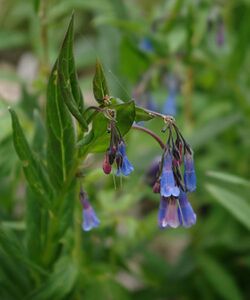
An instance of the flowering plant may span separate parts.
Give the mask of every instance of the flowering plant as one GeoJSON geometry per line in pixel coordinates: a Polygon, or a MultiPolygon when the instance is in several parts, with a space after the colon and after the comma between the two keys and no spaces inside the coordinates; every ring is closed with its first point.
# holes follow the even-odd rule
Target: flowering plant
{"type": "MultiPolygon", "coordinates": [[[[105,76],[101,64],[97,61],[95,75],[93,81],[93,94],[99,106],[91,106],[85,109],[82,94],[78,84],[73,55],[73,17],[72,17],[59,55],[53,68],[48,83],[46,112],[47,116],[47,156],[46,163],[42,164],[33,154],[23,133],[17,116],[14,111],[10,108],[12,119],[14,144],[18,155],[22,162],[25,175],[30,187],[41,201],[41,205],[47,205],[52,209],[58,208],[61,198],[66,201],[65,197],[68,187],[74,185],[79,176],[75,176],[81,162],[90,152],[101,152],[107,149],[104,155],[103,170],[105,174],[111,173],[113,163],[117,166],[116,176],[128,176],[134,169],[126,154],[126,147],[124,139],[125,134],[132,128],[146,132],[160,143],[163,149],[163,153],[159,170],[153,190],[160,193],[161,198],[158,223],[161,228],[170,227],[177,228],[180,224],[187,228],[196,222],[196,216],[187,198],[186,192],[191,192],[195,190],[196,184],[192,151],[180,132],[172,117],[135,106],[134,101],[125,102],[110,95],[105,76]],[[165,146],[158,136],[145,128],[134,124],[139,121],[146,121],[157,117],[163,120],[169,135],[165,146]],[[180,170],[183,159],[184,152],[184,182],[180,170]],[[49,201],[45,204],[45,198],[49,194],[49,201]],[[173,130],[177,138],[174,141],[173,130]]],[[[83,230],[87,231],[98,226],[100,222],[84,191],[82,186],[79,192],[81,203],[83,207],[83,230]]]]}

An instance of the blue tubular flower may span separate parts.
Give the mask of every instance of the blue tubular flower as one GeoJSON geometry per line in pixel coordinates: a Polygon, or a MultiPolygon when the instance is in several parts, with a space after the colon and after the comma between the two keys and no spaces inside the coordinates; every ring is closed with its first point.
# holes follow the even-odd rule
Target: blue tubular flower
{"type": "Polygon", "coordinates": [[[168,151],[164,157],[163,168],[160,181],[161,188],[160,192],[161,196],[168,197],[173,196],[178,197],[180,192],[179,188],[176,185],[172,168],[172,156],[168,151]]]}
{"type": "Polygon", "coordinates": [[[181,225],[185,227],[190,227],[196,223],[196,214],[195,214],[191,205],[188,200],[186,193],[182,191],[180,191],[179,201],[178,214],[180,222],[181,225]]]}
{"type": "Polygon", "coordinates": [[[178,208],[177,199],[173,198],[168,198],[162,197],[161,199],[158,216],[158,223],[160,228],[168,228],[166,227],[176,228],[180,225],[180,221],[178,213],[178,208]]]}
{"type": "Polygon", "coordinates": [[[176,116],[177,111],[176,104],[176,92],[174,91],[170,91],[170,92],[164,104],[163,108],[163,112],[164,114],[169,115],[176,116]]]}
{"type": "Polygon", "coordinates": [[[187,152],[186,152],[184,156],[184,181],[187,191],[191,192],[195,190],[196,188],[196,176],[194,166],[193,155],[187,152]]]}
{"type": "Polygon", "coordinates": [[[135,169],[129,161],[126,154],[126,147],[124,142],[122,141],[121,141],[118,146],[117,157],[117,168],[118,166],[117,174],[118,176],[122,174],[125,176],[127,176],[135,169]]]}
{"type": "Polygon", "coordinates": [[[89,231],[93,228],[98,227],[100,223],[100,221],[96,215],[95,211],[94,210],[87,199],[83,199],[85,200],[82,200],[83,210],[82,215],[83,213],[83,220],[82,227],[84,231],[89,231]]]}

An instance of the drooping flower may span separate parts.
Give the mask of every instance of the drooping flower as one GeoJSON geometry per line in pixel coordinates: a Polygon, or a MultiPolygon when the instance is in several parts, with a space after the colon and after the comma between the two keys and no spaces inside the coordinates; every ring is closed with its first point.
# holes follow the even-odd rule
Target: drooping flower
{"type": "Polygon", "coordinates": [[[161,187],[160,192],[161,196],[168,197],[173,196],[178,197],[180,192],[180,190],[176,184],[173,172],[172,156],[170,152],[168,150],[164,158],[162,171],[161,175],[160,184],[161,187]]]}
{"type": "Polygon", "coordinates": [[[177,199],[173,197],[169,197],[169,198],[162,197],[160,202],[160,206],[158,216],[158,223],[160,228],[168,228],[166,227],[176,228],[181,224],[180,221],[178,213],[178,206],[177,199]]]}
{"type": "Polygon", "coordinates": [[[195,214],[191,205],[189,201],[188,202],[187,194],[181,190],[180,192],[179,199],[179,203],[178,212],[180,223],[183,227],[190,227],[196,223],[196,214],[195,214]]]}
{"type": "Polygon", "coordinates": [[[117,174],[118,176],[122,174],[125,176],[128,176],[134,169],[134,168],[128,159],[126,153],[126,147],[124,142],[122,141],[121,141],[118,146],[118,150],[116,154],[117,172],[117,174]]]}
{"type": "Polygon", "coordinates": [[[83,216],[82,229],[85,231],[89,231],[94,228],[99,226],[100,222],[100,221],[96,215],[96,214],[88,199],[86,193],[81,190],[80,195],[80,200],[83,207],[82,216],[83,216]]]}
{"type": "Polygon", "coordinates": [[[176,228],[180,225],[180,223],[178,215],[178,208],[177,199],[173,198],[172,197],[169,201],[168,206],[166,213],[165,219],[164,221],[169,227],[176,228]]]}
{"type": "Polygon", "coordinates": [[[194,166],[194,162],[192,153],[186,152],[184,156],[184,180],[185,186],[187,191],[192,192],[196,189],[196,176],[194,166]]]}
{"type": "Polygon", "coordinates": [[[181,190],[178,198],[174,197],[161,197],[159,209],[158,214],[158,224],[160,228],[176,228],[180,226],[186,227],[186,228],[190,227],[196,223],[196,216],[191,205],[188,200],[186,193],[181,190]]]}

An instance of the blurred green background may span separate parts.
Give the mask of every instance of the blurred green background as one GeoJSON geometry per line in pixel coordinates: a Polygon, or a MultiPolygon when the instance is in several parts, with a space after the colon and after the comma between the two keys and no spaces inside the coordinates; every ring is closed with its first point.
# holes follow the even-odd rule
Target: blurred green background
{"type": "MultiPolygon", "coordinates": [[[[209,1],[205,0],[90,0],[0,0],[0,217],[1,221],[0,242],[0,295],[1,299],[163,299],[250,299],[250,239],[249,235],[250,223],[250,50],[250,0],[209,1]],[[143,133],[132,131],[126,136],[130,161],[135,165],[135,171],[130,177],[123,180],[122,187],[114,188],[112,176],[104,176],[101,167],[103,155],[90,155],[84,163],[84,185],[101,220],[101,227],[88,233],[81,232],[81,208],[78,204],[75,215],[75,232],[69,232],[61,242],[67,247],[75,240],[81,244],[81,253],[75,253],[77,265],[68,263],[69,257],[65,256],[55,267],[49,280],[42,280],[34,258],[27,255],[27,243],[24,237],[27,230],[26,221],[29,216],[26,209],[30,196],[19,161],[13,147],[10,119],[7,109],[9,105],[17,110],[26,134],[35,152],[41,153],[45,146],[37,132],[38,123],[40,135],[44,126],[36,120],[45,113],[46,87],[50,69],[56,58],[71,14],[75,10],[75,58],[80,82],[86,105],[93,105],[92,82],[96,57],[102,61],[112,94],[124,100],[135,99],[139,104],[147,107],[149,97],[158,111],[162,112],[171,88],[166,78],[172,75],[178,83],[178,91],[175,96],[177,124],[194,150],[198,184],[197,191],[190,196],[190,200],[197,214],[197,224],[190,229],[171,229],[162,231],[157,228],[157,211],[160,197],[153,194],[145,179],[145,175],[154,159],[161,154],[161,150],[155,142],[143,133]]],[[[166,139],[161,132],[162,124],[156,120],[143,124],[166,139]]]]}

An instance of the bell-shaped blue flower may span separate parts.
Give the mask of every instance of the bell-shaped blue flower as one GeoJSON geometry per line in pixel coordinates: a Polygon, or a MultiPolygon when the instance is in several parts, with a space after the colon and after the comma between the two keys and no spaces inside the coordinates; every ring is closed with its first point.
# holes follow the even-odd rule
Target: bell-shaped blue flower
{"type": "Polygon", "coordinates": [[[121,141],[118,146],[117,155],[116,153],[117,159],[117,174],[118,176],[122,174],[125,176],[128,176],[134,169],[134,168],[128,159],[126,153],[126,147],[124,142],[122,141],[121,141]]]}
{"type": "Polygon", "coordinates": [[[179,215],[180,224],[184,227],[190,227],[196,223],[196,216],[190,203],[188,200],[186,193],[181,190],[180,193],[179,198],[178,217],[179,215]]]}
{"type": "Polygon", "coordinates": [[[187,191],[192,192],[196,189],[196,176],[194,166],[193,155],[187,152],[186,152],[184,156],[184,180],[185,186],[187,191]]]}
{"type": "Polygon", "coordinates": [[[170,152],[168,151],[165,155],[163,164],[163,168],[160,181],[161,190],[160,191],[161,196],[168,197],[172,196],[177,197],[179,196],[180,191],[178,187],[176,185],[172,168],[172,156],[170,152]]]}
{"type": "Polygon", "coordinates": [[[158,224],[160,228],[168,228],[166,227],[177,228],[180,224],[180,222],[178,212],[178,208],[177,199],[173,198],[168,198],[162,197],[160,203],[159,211],[158,216],[158,224]]]}
{"type": "Polygon", "coordinates": [[[86,199],[85,198],[82,202],[83,208],[83,213],[82,211],[83,217],[82,227],[84,231],[89,231],[93,228],[98,227],[100,223],[100,221],[96,215],[96,214],[93,208],[90,204],[88,200],[86,199]]]}

